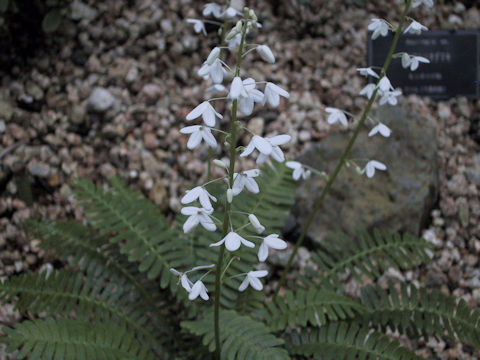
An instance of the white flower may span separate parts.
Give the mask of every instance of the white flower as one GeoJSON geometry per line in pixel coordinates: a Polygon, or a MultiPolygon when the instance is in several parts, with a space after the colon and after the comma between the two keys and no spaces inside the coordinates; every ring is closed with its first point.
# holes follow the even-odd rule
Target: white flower
{"type": "Polygon", "coordinates": [[[219,19],[222,18],[222,8],[218,4],[212,3],[208,3],[204,5],[203,13],[202,11],[203,16],[207,17],[211,15],[215,16],[214,17],[219,19]]]}
{"type": "Polygon", "coordinates": [[[366,95],[369,100],[372,96],[377,86],[375,86],[377,85],[372,83],[367,85],[361,90],[359,94],[362,95],[366,95]]]}
{"type": "Polygon", "coordinates": [[[210,199],[215,202],[218,200],[213,196],[205,189],[201,186],[199,186],[187,191],[187,193],[182,197],[181,202],[183,204],[188,204],[193,202],[197,200],[198,199],[203,208],[207,210],[212,209],[212,205],[211,204],[210,199]]]}
{"type": "Polygon", "coordinates": [[[263,242],[262,243],[259,248],[258,256],[259,262],[263,262],[267,259],[269,250],[268,249],[270,248],[278,250],[282,250],[286,248],[287,248],[287,243],[283,240],[279,238],[277,234],[271,234],[264,238],[263,242]]]}
{"type": "Polygon", "coordinates": [[[236,76],[232,81],[232,82],[228,96],[229,98],[233,100],[238,100],[239,96],[248,97],[248,95],[242,81],[240,77],[236,76]]]}
{"type": "Polygon", "coordinates": [[[211,104],[207,101],[204,101],[192,110],[191,112],[187,114],[186,119],[189,121],[197,118],[202,116],[204,122],[207,126],[214,127],[215,125],[215,116],[223,120],[223,116],[217,112],[215,110],[211,104]]]}
{"type": "Polygon", "coordinates": [[[243,238],[235,232],[231,231],[220,241],[216,243],[212,244],[210,244],[210,247],[215,246],[219,246],[225,243],[225,246],[227,250],[231,251],[235,251],[239,249],[241,244],[242,244],[248,247],[253,248],[255,247],[254,243],[251,242],[243,238]]]}
{"type": "MultiPolygon", "coordinates": [[[[291,135],[280,135],[269,138],[264,139],[269,142],[272,147],[272,151],[271,151],[270,155],[275,161],[281,162],[285,161],[285,158],[283,152],[279,146],[288,143],[291,139],[291,135]]],[[[261,151],[256,160],[256,164],[262,164],[268,159],[268,155],[262,152],[261,151]]]]}
{"type": "Polygon", "coordinates": [[[191,134],[189,139],[187,143],[187,149],[194,149],[201,143],[202,139],[211,147],[214,148],[218,145],[214,136],[213,136],[209,127],[197,125],[188,126],[181,129],[180,132],[183,134],[191,134]]]}
{"type": "Polygon", "coordinates": [[[381,91],[386,92],[392,89],[393,89],[391,83],[387,77],[388,76],[385,76],[379,81],[378,86],[378,87],[381,91]]]}
{"type": "Polygon", "coordinates": [[[383,105],[387,103],[393,106],[397,105],[398,103],[398,99],[396,98],[402,94],[403,93],[399,90],[393,90],[395,91],[390,91],[382,92],[379,102],[380,105],[383,105]]]}
{"type": "Polygon", "coordinates": [[[202,67],[198,70],[197,74],[202,77],[206,80],[210,77],[211,77],[212,81],[217,84],[221,83],[223,80],[224,74],[227,73],[225,69],[224,70],[223,65],[219,58],[215,58],[217,59],[214,59],[211,65],[206,62],[203,63],[202,67]]]}
{"type": "Polygon", "coordinates": [[[264,61],[268,63],[273,64],[275,63],[275,58],[271,50],[268,46],[264,45],[261,45],[256,48],[256,50],[257,52],[264,61]]]}
{"type": "Polygon", "coordinates": [[[391,134],[391,129],[382,123],[378,123],[375,127],[371,129],[371,130],[368,134],[369,137],[373,136],[378,133],[385,137],[389,137],[391,134]]]}
{"type": "Polygon", "coordinates": [[[375,172],[375,170],[381,170],[383,171],[387,169],[386,165],[382,163],[375,160],[372,160],[368,162],[365,167],[361,172],[362,174],[365,173],[368,178],[372,178],[374,176],[375,172]]]}
{"type": "Polygon", "coordinates": [[[368,26],[368,30],[373,31],[372,38],[374,40],[380,36],[385,36],[387,35],[389,30],[389,26],[387,22],[385,20],[381,19],[371,19],[371,23],[368,26]]]}
{"type": "Polygon", "coordinates": [[[366,76],[372,76],[376,78],[379,78],[378,74],[370,67],[366,68],[359,68],[355,69],[361,74],[359,75],[366,76]]]}
{"type": "Polygon", "coordinates": [[[228,45],[229,50],[231,51],[235,49],[236,47],[240,45],[241,41],[241,34],[238,34],[233,37],[234,38],[228,39],[226,40],[228,45]]]}
{"type": "Polygon", "coordinates": [[[248,216],[250,223],[255,229],[258,234],[261,234],[265,229],[265,227],[261,225],[257,217],[253,214],[249,214],[248,216]]]}
{"type": "Polygon", "coordinates": [[[252,169],[250,170],[244,171],[240,173],[234,173],[234,182],[232,188],[233,194],[234,196],[239,195],[245,186],[250,192],[255,194],[259,192],[259,187],[254,178],[260,175],[260,169],[252,169]]]}
{"type": "Polygon", "coordinates": [[[211,65],[213,64],[215,60],[217,60],[221,52],[221,49],[218,47],[214,47],[211,51],[205,62],[206,64],[211,65]]]}
{"type": "Polygon", "coordinates": [[[287,163],[286,161],[286,166],[294,170],[292,176],[294,180],[298,180],[301,176],[305,181],[311,175],[311,171],[305,168],[300,162],[292,161],[288,161],[287,163]]]}
{"type": "Polygon", "coordinates": [[[238,290],[242,292],[243,291],[250,285],[254,289],[259,291],[263,289],[263,286],[259,278],[264,277],[268,275],[268,271],[264,270],[261,270],[257,271],[251,271],[246,274],[246,277],[239,287],[238,290]]]}
{"type": "Polygon", "coordinates": [[[192,285],[191,290],[189,293],[189,300],[194,300],[199,296],[205,301],[209,299],[209,297],[207,293],[207,289],[201,280],[197,280],[193,286],[192,285]]]}
{"type": "Polygon", "coordinates": [[[272,107],[276,107],[279,105],[280,101],[280,96],[282,96],[286,98],[289,98],[289,93],[285,90],[278,86],[270,82],[267,82],[264,92],[264,98],[263,103],[264,105],[267,101],[272,107]]]}
{"type": "Polygon", "coordinates": [[[187,20],[186,18],[187,23],[193,24],[195,33],[197,33],[204,32],[202,33],[206,36],[207,35],[204,23],[201,20],[188,18],[187,20]]]}
{"type": "Polygon", "coordinates": [[[422,31],[427,31],[428,29],[427,27],[423,25],[418,22],[413,20],[411,24],[405,29],[404,33],[408,33],[413,34],[420,35],[422,31]]]}
{"type": "Polygon", "coordinates": [[[211,231],[216,231],[216,226],[212,219],[208,216],[213,213],[213,208],[207,209],[195,207],[185,207],[181,209],[181,214],[189,216],[183,225],[184,234],[189,232],[200,223],[206,230],[211,231]]]}
{"type": "Polygon", "coordinates": [[[430,63],[430,62],[427,58],[419,56],[413,56],[406,53],[403,53],[401,60],[403,69],[404,68],[410,68],[411,71],[414,71],[418,69],[420,61],[422,63],[430,63]]]}
{"type": "Polygon", "coordinates": [[[328,107],[324,110],[330,114],[327,119],[328,124],[334,124],[339,121],[342,125],[347,126],[348,124],[347,118],[345,114],[342,110],[336,108],[328,107]]]}
{"type": "Polygon", "coordinates": [[[262,154],[264,154],[267,156],[271,154],[272,152],[272,146],[270,142],[266,139],[257,135],[254,135],[250,141],[250,142],[243,152],[240,155],[240,157],[245,157],[249,155],[256,149],[262,154]]]}
{"type": "Polygon", "coordinates": [[[432,0],[413,0],[412,4],[412,8],[415,8],[423,4],[428,7],[430,8],[434,6],[434,1],[432,0]]]}
{"type": "Polygon", "coordinates": [[[226,19],[230,19],[236,16],[242,14],[234,8],[232,7],[228,7],[222,14],[222,18],[226,19]]]}
{"type": "Polygon", "coordinates": [[[248,116],[253,112],[254,104],[255,102],[260,103],[263,101],[264,95],[260,90],[256,89],[256,85],[255,80],[251,78],[246,78],[242,83],[244,91],[247,96],[240,95],[239,100],[239,108],[242,112],[244,114],[248,116]]]}

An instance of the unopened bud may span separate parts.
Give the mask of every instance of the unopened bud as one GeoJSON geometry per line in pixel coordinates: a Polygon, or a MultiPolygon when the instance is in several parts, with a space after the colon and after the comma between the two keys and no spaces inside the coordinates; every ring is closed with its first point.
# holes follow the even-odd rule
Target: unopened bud
{"type": "Polygon", "coordinates": [[[255,13],[253,9],[250,9],[249,12],[249,18],[255,21],[257,20],[256,14],[255,13]]]}
{"type": "Polygon", "coordinates": [[[214,47],[207,58],[206,62],[208,65],[212,65],[215,60],[219,57],[221,51],[219,47],[214,47]]]}
{"type": "Polygon", "coordinates": [[[238,33],[237,29],[236,28],[237,27],[232,28],[228,34],[227,33],[226,40],[230,40],[234,38],[238,33]]]}
{"type": "Polygon", "coordinates": [[[249,214],[248,218],[252,226],[254,227],[258,234],[261,234],[265,229],[265,227],[261,225],[257,217],[253,214],[249,214]]]}
{"type": "Polygon", "coordinates": [[[227,169],[227,168],[226,164],[222,161],[217,159],[214,159],[213,162],[216,166],[221,167],[227,169]]]}
{"type": "Polygon", "coordinates": [[[233,191],[230,187],[227,191],[226,195],[227,199],[228,204],[229,203],[232,203],[233,199],[233,191]]]}
{"type": "Polygon", "coordinates": [[[264,45],[261,45],[256,48],[256,50],[257,52],[263,60],[271,64],[275,63],[275,58],[272,52],[268,46],[264,45]]]}
{"type": "Polygon", "coordinates": [[[240,32],[242,31],[243,23],[240,19],[239,21],[237,21],[235,28],[238,31],[236,32],[240,32]]]}

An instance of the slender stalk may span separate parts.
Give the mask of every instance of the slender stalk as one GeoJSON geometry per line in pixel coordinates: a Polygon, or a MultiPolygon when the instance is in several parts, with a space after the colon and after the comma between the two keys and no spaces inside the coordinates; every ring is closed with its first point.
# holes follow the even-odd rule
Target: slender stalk
{"type": "MultiPolygon", "coordinates": [[[[292,265],[293,260],[297,253],[312,223],[317,212],[322,204],[324,199],[335,181],[346,160],[349,155],[354,144],[370,112],[377,95],[378,86],[373,93],[369,101],[360,118],[359,122],[356,127],[353,135],[343,153],[341,158],[337,164],[334,171],[328,180],[319,197],[316,201],[313,208],[297,240],[293,251],[278,283],[274,295],[274,299],[277,297],[280,290],[283,285],[292,265]]],[[[400,21],[396,30],[394,38],[385,62],[381,70],[381,74],[377,83],[386,75],[386,72],[390,64],[400,36],[402,32],[402,28],[407,14],[411,6],[412,0],[407,0],[406,4],[401,16],[400,21]]]]}
{"type": "MultiPolygon", "coordinates": [[[[216,359],[220,360],[221,353],[220,340],[219,315],[221,292],[221,281],[222,265],[225,252],[225,244],[221,244],[220,250],[216,268],[215,291],[214,322],[216,350],[216,359]]],[[[237,122],[237,118],[238,100],[233,100],[232,105],[230,127],[230,143],[229,156],[230,160],[228,176],[228,180],[229,188],[232,188],[235,165],[236,155],[237,131],[238,127],[237,122]]],[[[244,21],[241,41],[238,50],[236,65],[235,76],[239,76],[242,59],[242,53],[246,35],[247,27],[249,19],[247,17],[244,21]]],[[[230,220],[231,204],[226,200],[225,212],[223,224],[223,232],[222,237],[224,237],[228,234],[230,226],[230,220]]]]}

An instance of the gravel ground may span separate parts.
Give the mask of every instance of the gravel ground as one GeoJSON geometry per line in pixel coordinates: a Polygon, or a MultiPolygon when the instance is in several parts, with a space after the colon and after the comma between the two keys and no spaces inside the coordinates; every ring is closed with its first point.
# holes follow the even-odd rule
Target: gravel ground
{"type": "MultiPolygon", "coordinates": [[[[154,201],[167,213],[171,214],[180,208],[179,198],[187,185],[205,178],[205,148],[193,152],[185,150],[187,138],[177,131],[185,125],[184,116],[203,99],[206,84],[195,73],[217,40],[213,28],[207,38],[195,35],[184,19],[200,17],[202,3],[195,1],[156,1],[152,0],[96,2],[89,0],[76,7],[72,20],[65,20],[60,29],[24,66],[14,66],[0,76],[0,277],[18,274],[54,261],[38,250],[36,241],[28,243],[20,222],[32,217],[55,220],[70,218],[82,219],[82,214],[71,194],[71,183],[75,177],[85,177],[101,184],[112,175],[119,175],[154,201]],[[89,99],[95,90],[99,102],[89,99]]],[[[257,107],[247,126],[259,134],[270,135],[287,132],[294,138],[287,148],[287,156],[293,158],[308,146],[325,138],[331,129],[326,120],[325,107],[332,106],[359,113],[367,101],[357,95],[366,80],[356,75],[355,69],[366,65],[366,28],[371,17],[396,18],[400,7],[395,1],[370,1],[366,7],[359,7],[350,2],[313,1],[306,7],[299,7],[297,0],[247,3],[255,9],[263,26],[255,42],[268,44],[276,54],[277,61],[275,65],[246,61],[245,69],[257,80],[270,79],[290,91],[291,98],[275,109],[257,107]]],[[[439,101],[411,96],[402,100],[404,105],[437,124],[439,143],[440,188],[438,206],[432,213],[432,222],[423,234],[437,245],[433,262],[423,268],[389,276],[405,278],[408,282],[420,282],[466,300],[473,307],[480,305],[480,272],[478,265],[480,250],[480,204],[477,197],[480,184],[480,157],[477,153],[480,140],[480,100],[461,98],[439,101]]],[[[413,16],[431,29],[480,28],[480,10],[467,2],[440,1],[435,10],[417,9],[413,16]]],[[[473,359],[470,348],[429,339],[408,343],[423,356],[441,359],[473,359]]],[[[0,324],[10,324],[19,318],[8,304],[0,308],[0,324]]]]}

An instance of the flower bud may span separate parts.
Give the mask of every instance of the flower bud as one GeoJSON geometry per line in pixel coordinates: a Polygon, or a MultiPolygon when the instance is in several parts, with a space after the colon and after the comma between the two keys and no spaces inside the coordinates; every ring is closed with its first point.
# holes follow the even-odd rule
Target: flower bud
{"type": "Polygon", "coordinates": [[[257,217],[253,214],[249,214],[248,218],[252,226],[254,227],[258,234],[262,233],[265,229],[265,227],[261,225],[257,217]]]}
{"type": "Polygon", "coordinates": [[[261,45],[256,48],[256,50],[257,52],[264,61],[271,64],[275,63],[275,58],[272,52],[268,46],[264,45],[261,45]]]}
{"type": "Polygon", "coordinates": [[[239,21],[237,21],[235,28],[238,31],[236,32],[240,32],[242,31],[243,23],[240,19],[239,21]]]}
{"type": "Polygon", "coordinates": [[[215,60],[219,57],[221,51],[219,47],[214,47],[207,58],[206,62],[208,65],[212,65],[215,60]]]}
{"type": "Polygon", "coordinates": [[[226,40],[230,40],[234,38],[238,33],[237,29],[236,28],[237,27],[232,28],[228,34],[227,33],[226,40]]]}
{"type": "Polygon", "coordinates": [[[253,9],[250,9],[249,12],[249,18],[255,21],[257,20],[257,17],[253,9]]]}
{"type": "Polygon", "coordinates": [[[230,187],[227,191],[226,195],[227,199],[228,204],[229,203],[232,203],[233,199],[233,191],[230,187]]]}
{"type": "Polygon", "coordinates": [[[213,162],[216,166],[221,167],[227,169],[227,165],[222,161],[217,159],[214,159],[213,162]]]}

